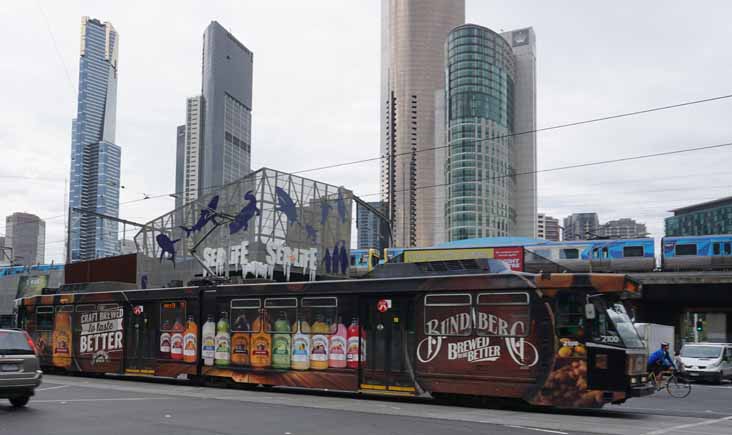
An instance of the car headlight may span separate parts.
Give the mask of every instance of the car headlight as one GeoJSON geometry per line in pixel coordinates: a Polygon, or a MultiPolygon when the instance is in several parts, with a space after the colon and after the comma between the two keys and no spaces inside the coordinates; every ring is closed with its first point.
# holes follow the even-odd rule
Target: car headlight
{"type": "Polygon", "coordinates": [[[710,363],[707,367],[712,368],[719,366],[721,362],[721,360],[718,360],[718,361],[710,363]]]}

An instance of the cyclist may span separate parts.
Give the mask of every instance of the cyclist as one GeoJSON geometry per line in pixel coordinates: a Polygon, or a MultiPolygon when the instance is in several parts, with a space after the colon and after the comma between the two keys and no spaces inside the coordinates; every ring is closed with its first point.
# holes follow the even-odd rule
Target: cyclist
{"type": "Polygon", "coordinates": [[[669,348],[670,346],[668,342],[662,342],[661,347],[650,355],[647,364],[647,371],[655,374],[657,383],[660,385],[662,380],[662,372],[670,368],[676,368],[674,362],[669,353],[669,348]]]}

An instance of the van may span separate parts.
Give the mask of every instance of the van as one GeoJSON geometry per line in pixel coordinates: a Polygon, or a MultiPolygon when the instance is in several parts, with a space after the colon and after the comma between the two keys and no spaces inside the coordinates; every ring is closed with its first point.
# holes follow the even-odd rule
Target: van
{"type": "Polygon", "coordinates": [[[680,357],[683,368],[690,379],[707,380],[719,384],[725,379],[732,379],[732,344],[728,343],[690,343],[683,346],[680,353],[680,357]]]}

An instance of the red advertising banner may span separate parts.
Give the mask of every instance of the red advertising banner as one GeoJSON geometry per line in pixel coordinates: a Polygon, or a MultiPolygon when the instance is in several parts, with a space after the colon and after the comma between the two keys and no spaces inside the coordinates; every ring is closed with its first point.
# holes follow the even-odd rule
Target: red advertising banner
{"type": "Polygon", "coordinates": [[[523,247],[495,247],[494,250],[494,259],[503,261],[508,264],[512,271],[523,271],[524,269],[523,247]]]}

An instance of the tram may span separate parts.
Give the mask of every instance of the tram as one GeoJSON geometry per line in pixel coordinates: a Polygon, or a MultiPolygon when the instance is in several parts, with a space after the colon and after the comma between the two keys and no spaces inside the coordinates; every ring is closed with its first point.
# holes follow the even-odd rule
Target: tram
{"type": "Polygon", "coordinates": [[[34,338],[44,368],[70,372],[123,374],[203,380],[224,379],[242,383],[403,396],[463,395],[519,399],[531,404],[561,407],[597,407],[652,393],[646,378],[646,356],[642,342],[623,307],[622,299],[638,291],[638,284],[621,274],[530,274],[517,272],[487,273],[480,267],[490,260],[470,260],[477,265],[470,274],[451,271],[422,276],[303,282],[271,283],[53,294],[18,299],[18,324],[34,338]]]}

